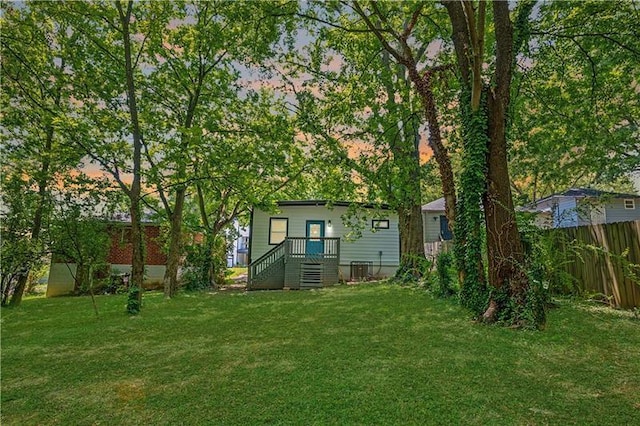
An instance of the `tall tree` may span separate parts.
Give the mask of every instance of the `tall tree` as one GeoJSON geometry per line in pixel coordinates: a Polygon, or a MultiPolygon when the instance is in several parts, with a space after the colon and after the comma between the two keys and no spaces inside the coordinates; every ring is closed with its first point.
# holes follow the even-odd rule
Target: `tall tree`
{"type": "Polygon", "coordinates": [[[306,54],[315,60],[306,62],[289,58],[289,65],[301,79],[306,74],[310,76],[305,82],[305,87],[297,90],[298,105],[307,121],[303,126],[304,132],[317,138],[318,150],[328,163],[339,164],[344,170],[344,179],[358,181],[358,190],[350,197],[373,203],[386,203],[396,210],[399,216],[402,266],[412,269],[416,260],[424,256],[421,210],[421,176],[420,149],[421,111],[413,106],[420,103],[413,96],[405,68],[391,61],[387,52],[379,50],[377,41],[365,33],[335,28],[320,22],[316,38],[306,54]]]}
{"type": "MultiPolygon", "coordinates": [[[[494,1],[488,14],[488,2],[481,0],[477,3],[469,1],[452,1],[444,2],[451,22],[453,42],[457,60],[457,75],[462,87],[460,106],[467,157],[466,167],[473,173],[463,185],[463,210],[465,214],[474,213],[470,220],[476,221],[478,217],[478,194],[482,198],[487,244],[489,280],[492,289],[488,306],[483,314],[485,320],[494,321],[500,316],[514,323],[524,324],[529,320],[536,326],[545,322],[544,307],[530,287],[524,249],[516,222],[509,177],[507,147],[508,113],[510,106],[511,87],[516,51],[523,41],[514,38],[514,26],[510,18],[509,3],[494,1]],[[493,45],[489,46],[487,22],[491,17],[493,28],[493,45]],[[485,62],[489,62],[490,66],[485,68],[485,62]]],[[[518,34],[524,31],[535,2],[524,2],[519,5],[517,20],[520,26],[518,34]]],[[[479,236],[468,233],[467,238],[466,257],[481,255],[477,242],[479,236]]],[[[484,307],[480,299],[483,290],[479,288],[479,294],[470,294],[469,305],[479,313],[484,307]]],[[[473,274],[467,278],[479,279],[473,274]]],[[[469,281],[467,286],[473,286],[473,282],[469,281]]]]}
{"type": "MultiPolygon", "coordinates": [[[[296,6],[271,2],[188,2],[174,5],[172,23],[155,39],[149,41],[149,57],[152,70],[145,86],[142,108],[149,128],[145,153],[149,166],[149,181],[154,184],[163,205],[165,214],[170,226],[167,267],[164,279],[164,292],[166,297],[173,297],[177,288],[177,275],[182,249],[182,217],[188,189],[196,184],[193,158],[204,148],[198,144],[202,141],[203,130],[226,133],[243,124],[243,118],[231,113],[242,96],[240,67],[249,68],[273,55],[273,45],[288,32],[284,18],[275,16],[271,12],[296,6]],[[230,123],[229,116],[238,117],[239,123],[230,123]]],[[[224,169],[225,158],[221,157],[214,161],[224,169]]]]}
{"type": "MultiPolygon", "coordinates": [[[[463,303],[490,322],[498,317],[509,319],[515,323],[526,322],[524,310],[534,313],[533,324],[544,322],[544,312],[537,300],[530,292],[523,247],[516,224],[507,165],[507,114],[510,104],[511,83],[516,46],[520,46],[520,39],[515,41],[508,3],[495,1],[490,8],[485,0],[478,1],[443,1],[452,34],[449,40],[457,59],[455,68],[460,88],[459,107],[459,118],[462,125],[464,171],[461,176],[461,188],[455,230],[459,257],[459,266],[463,271],[463,303]],[[492,289],[488,297],[482,260],[482,228],[486,229],[489,260],[489,281],[492,289]]],[[[441,63],[438,57],[428,62],[430,66],[420,71],[414,48],[416,27],[427,22],[429,26],[438,21],[432,18],[442,10],[419,3],[407,2],[400,5],[391,3],[354,1],[348,3],[364,24],[364,28],[374,34],[384,49],[400,64],[406,67],[411,81],[422,102],[429,128],[431,145],[440,168],[447,209],[451,215],[455,192],[450,156],[442,142],[437,110],[431,84],[434,73],[450,67],[449,62],[441,63]]],[[[533,2],[525,2],[520,9],[518,22],[525,26],[533,6],[533,2]]]]}
{"type": "Polygon", "coordinates": [[[390,54],[396,62],[405,68],[409,79],[418,95],[423,108],[424,117],[428,128],[428,141],[439,169],[442,189],[445,200],[445,213],[451,227],[455,225],[456,217],[455,211],[456,199],[455,184],[449,149],[443,141],[439,115],[433,88],[433,79],[437,73],[446,70],[431,58],[423,56],[430,40],[425,40],[416,35],[423,31],[427,33],[434,34],[420,17],[430,5],[422,3],[404,3],[400,4],[352,1],[352,9],[362,20],[366,29],[374,34],[384,50],[390,54]]]}
{"type": "Polygon", "coordinates": [[[276,101],[271,91],[264,89],[258,92],[249,92],[244,100],[236,104],[239,109],[226,111],[226,119],[213,122],[211,128],[205,128],[201,136],[200,151],[194,154],[194,172],[196,191],[196,199],[201,220],[201,230],[204,234],[204,258],[208,266],[202,269],[206,275],[200,279],[216,286],[220,268],[216,269],[215,254],[224,238],[224,232],[238,216],[246,215],[252,207],[269,207],[308,169],[308,162],[300,142],[295,138],[294,117],[289,117],[283,101],[276,101]]]}
{"type": "Polygon", "coordinates": [[[530,201],[574,186],[592,186],[616,190],[615,186],[629,171],[640,170],[640,120],[640,99],[638,95],[638,82],[640,78],[640,26],[637,3],[621,1],[611,2],[558,2],[542,3],[531,24],[531,42],[518,61],[514,83],[514,98],[512,139],[510,147],[510,162],[514,189],[523,201],[530,201]]]}
{"type": "Polygon", "coordinates": [[[455,192],[453,172],[447,146],[443,140],[434,90],[434,77],[445,69],[437,66],[427,51],[439,30],[416,18],[426,9],[432,10],[432,5],[409,3],[370,3],[346,2],[325,4],[319,2],[301,16],[319,23],[321,29],[319,41],[314,42],[316,50],[311,56],[311,66],[324,53],[328,63],[321,63],[312,70],[313,75],[325,75],[325,80],[320,86],[320,98],[328,107],[326,112],[318,117],[326,117],[322,138],[329,140],[339,134],[341,139],[348,141],[350,153],[342,155],[346,165],[354,170],[365,185],[369,185],[369,194],[391,204],[399,213],[402,247],[402,263],[414,270],[414,260],[424,256],[424,248],[422,239],[420,134],[423,120],[427,123],[428,135],[427,140],[439,168],[441,183],[446,201],[446,213],[452,226],[455,222],[455,192]]]}
{"type": "MultiPolygon", "coordinates": [[[[69,43],[68,21],[53,21],[43,6],[37,3],[26,7],[7,7],[3,17],[2,58],[2,129],[3,186],[7,197],[5,205],[8,217],[17,215],[30,224],[29,229],[16,237],[20,238],[23,249],[29,245],[30,250],[18,250],[24,254],[31,253],[29,257],[19,256],[23,263],[17,266],[21,272],[14,284],[3,283],[3,295],[12,292],[11,305],[20,304],[31,267],[41,256],[44,249],[43,233],[51,207],[51,190],[56,178],[75,167],[80,159],[55,124],[68,110],[71,97],[69,83],[69,64],[72,54],[69,43]],[[14,189],[24,196],[28,203],[14,203],[9,200],[14,189]]],[[[18,231],[12,223],[3,235],[7,237],[18,231]]]]}
{"type": "Polygon", "coordinates": [[[138,313],[141,306],[144,271],[144,241],[142,233],[142,211],[141,207],[144,130],[139,115],[140,82],[144,77],[145,44],[165,28],[170,17],[166,12],[167,8],[164,3],[141,3],[117,1],[113,3],[66,3],[51,10],[68,17],[74,37],[75,59],[73,73],[75,92],[78,108],[74,115],[66,117],[65,127],[74,137],[74,141],[92,161],[100,165],[103,170],[110,174],[120,189],[128,198],[131,224],[132,256],[132,269],[128,307],[129,313],[138,313]]]}

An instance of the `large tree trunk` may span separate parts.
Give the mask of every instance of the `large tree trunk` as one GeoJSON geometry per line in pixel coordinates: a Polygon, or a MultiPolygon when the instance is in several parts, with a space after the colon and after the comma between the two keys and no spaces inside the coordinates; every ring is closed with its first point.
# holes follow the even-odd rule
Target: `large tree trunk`
{"type": "MultiPolygon", "coordinates": [[[[404,123],[403,128],[404,137],[401,149],[402,155],[403,173],[407,176],[406,187],[406,195],[398,210],[401,246],[401,263],[413,262],[424,259],[424,238],[421,203],[422,197],[420,159],[419,145],[420,137],[418,126],[410,126],[404,123]]],[[[417,263],[414,267],[420,267],[417,263]]]]}
{"type": "Polygon", "coordinates": [[[513,27],[510,19],[508,2],[493,1],[493,17],[495,32],[495,67],[490,88],[486,92],[486,104],[480,104],[478,91],[482,89],[477,82],[481,81],[484,34],[484,2],[480,3],[476,11],[471,3],[448,0],[445,4],[452,24],[454,44],[458,60],[459,75],[463,86],[471,93],[470,116],[484,116],[486,120],[487,149],[486,154],[486,185],[482,198],[487,236],[487,247],[489,266],[489,283],[493,289],[491,299],[483,317],[485,321],[494,321],[501,312],[505,312],[511,323],[519,323],[524,319],[519,315],[526,309],[532,309],[535,316],[533,325],[540,326],[544,321],[544,312],[538,305],[527,308],[529,287],[523,245],[518,231],[512,199],[508,169],[506,134],[507,124],[507,112],[510,101],[510,88],[513,66],[513,27]]]}
{"type": "MultiPolygon", "coordinates": [[[[419,270],[415,270],[416,264],[416,259],[424,257],[423,230],[421,215],[421,179],[419,146],[420,138],[418,126],[412,124],[411,120],[403,120],[401,124],[401,135],[390,140],[389,146],[394,158],[394,163],[399,166],[401,177],[400,188],[395,188],[401,192],[391,195],[396,198],[397,212],[399,217],[401,272],[414,268],[414,274],[419,274],[419,270]]],[[[396,99],[396,91],[391,81],[387,78],[385,85],[387,96],[386,103],[389,112],[397,111],[400,107],[396,99]]],[[[388,51],[382,51],[382,62],[391,75],[392,69],[388,51]]],[[[396,75],[400,81],[406,82],[407,78],[406,67],[397,66],[396,75]]]]}
{"type": "MultiPolygon", "coordinates": [[[[500,289],[508,284],[509,288],[508,294],[519,302],[523,302],[529,286],[529,281],[524,269],[525,257],[523,246],[518,230],[509,182],[509,178],[504,125],[505,119],[497,102],[490,100],[488,105],[489,113],[489,128],[490,138],[487,175],[487,190],[483,198],[487,236],[487,248],[489,264],[489,281],[494,288],[500,289]]],[[[494,319],[491,313],[487,313],[486,318],[490,320],[494,319]]]]}
{"type": "Polygon", "coordinates": [[[167,264],[163,280],[164,290],[164,294],[166,298],[171,298],[176,294],[178,287],[178,281],[177,277],[180,264],[180,258],[182,254],[182,220],[186,188],[181,186],[176,192],[176,198],[173,212],[170,216],[170,225],[169,248],[167,258],[167,264]]]}
{"type": "MultiPolygon", "coordinates": [[[[437,111],[435,101],[431,87],[431,77],[434,72],[440,71],[440,69],[428,69],[422,77],[417,70],[417,61],[407,41],[411,37],[411,33],[420,16],[422,6],[418,5],[410,21],[406,21],[402,35],[395,34],[396,41],[402,46],[399,50],[392,47],[379,25],[373,22],[369,16],[356,1],[353,5],[354,10],[364,21],[369,28],[381,42],[385,51],[392,55],[398,63],[406,68],[409,78],[418,93],[429,129],[429,136],[428,140],[439,168],[443,193],[445,200],[445,213],[448,220],[449,226],[452,231],[456,220],[455,208],[456,200],[455,188],[452,168],[447,148],[442,142],[437,111]]],[[[381,20],[385,25],[389,24],[384,17],[376,10],[373,14],[376,21],[381,20]]],[[[424,257],[424,248],[421,247],[420,251],[424,257]]],[[[419,239],[423,239],[422,233],[419,239]]],[[[418,148],[416,143],[416,153],[418,148]]]]}
{"type": "MultiPolygon", "coordinates": [[[[167,258],[167,265],[163,279],[164,293],[165,297],[168,298],[174,297],[178,289],[178,271],[182,254],[182,221],[186,192],[186,188],[185,184],[181,184],[176,191],[174,207],[171,213],[168,203],[162,195],[170,221],[170,231],[169,248],[167,258]]],[[[193,93],[190,97],[184,124],[184,129],[191,129],[198,104],[205,75],[201,72],[198,77],[197,83],[193,93]]],[[[186,178],[186,167],[183,161],[178,164],[177,178],[182,180],[186,178]]],[[[183,133],[180,146],[185,156],[189,143],[189,137],[183,133]]]]}
{"type": "Polygon", "coordinates": [[[409,208],[399,208],[397,211],[399,218],[400,244],[400,250],[401,256],[410,260],[415,257],[424,258],[423,229],[421,205],[415,205],[409,208]]]}
{"type": "MultiPolygon", "coordinates": [[[[510,86],[512,75],[513,53],[513,29],[507,3],[494,2],[494,23],[497,35],[496,50],[495,90],[490,94],[487,103],[488,135],[490,139],[487,168],[487,190],[483,198],[487,236],[487,247],[489,262],[489,281],[493,287],[499,290],[508,285],[508,295],[519,305],[524,305],[529,287],[529,281],[525,271],[525,256],[523,246],[516,222],[509,177],[508,166],[506,133],[507,119],[507,110],[510,100],[510,86]]],[[[483,317],[488,320],[494,320],[496,313],[494,308],[497,303],[493,299],[490,307],[483,317]]]]}

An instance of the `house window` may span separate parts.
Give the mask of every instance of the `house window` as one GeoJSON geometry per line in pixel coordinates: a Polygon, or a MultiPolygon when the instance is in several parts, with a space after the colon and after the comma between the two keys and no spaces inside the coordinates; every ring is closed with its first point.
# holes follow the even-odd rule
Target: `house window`
{"type": "Polygon", "coordinates": [[[269,245],[275,245],[279,244],[284,240],[287,235],[288,225],[288,218],[270,218],[269,245]]]}
{"type": "Polygon", "coordinates": [[[372,229],[389,229],[389,220],[372,220],[372,229]]]}
{"type": "Polygon", "coordinates": [[[248,245],[248,237],[240,237],[238,241],[238,248],[239,250],[243,249],[247,249],[248,245]]]}
{"type": "Polygon", "coordinates": [[[624,199],[624,205],[625,209],[627,209],[631,210],[635,209],[635,200],[633,199],[624,199]]]}

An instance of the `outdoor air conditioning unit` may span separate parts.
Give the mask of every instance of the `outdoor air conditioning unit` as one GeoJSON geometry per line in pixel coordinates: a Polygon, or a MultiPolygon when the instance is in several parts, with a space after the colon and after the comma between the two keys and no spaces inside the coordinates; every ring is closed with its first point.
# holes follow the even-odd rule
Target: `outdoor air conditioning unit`
{"type": "Polygon", "coordinates": [[[350,269],[351,281],[360,281],[369,279],[372,275],[373,271],[373,261],[352,261],[350,264],[350,269]]]}

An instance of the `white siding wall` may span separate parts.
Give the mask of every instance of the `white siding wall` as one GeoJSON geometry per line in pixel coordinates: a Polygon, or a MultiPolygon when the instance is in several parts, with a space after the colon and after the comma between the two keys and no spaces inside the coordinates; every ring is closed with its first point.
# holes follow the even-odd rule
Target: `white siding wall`
{"type": "Polygon", "coordinates": [[[50,266],[46,295],[47,297],[51,297],[69,294],[73,292],[75,283],[76,263],[69,264],[61,263],[52,263],[50,266]]]}
{"type": "MultiPolygon", "coordinates": [[[[75,275],[77,267],[75,263],[68,264],[62,263],[51,263],[47,287],[46,296],[51,297],[72,294],[75,284],[75,275]]],[[[144,287],[157,287],[162,285],[166,266],[162,265],[146,265],[145,270],[144,287]]],[[[132,265],[111,264],[110,271],[112,274],[119,273],[131,273],[132,265]]]]}
{"type": "Polygon", "coordinates": [[[610,201],[606,206],[606,223],[612,223],[619,222],[640,220],[640,197],[634,199],[635,201],[635,209],[625,209],[624,203],[624,199],[615,199],[610,201]]]}
{"type": "Polygon", "coordinates": [[[325,220],[325,237],[340,237],[340,262],[342,273],[348,277],[350,261],[373,261],[375,274],[381,268],[388,275],[394,273],[399,263],[399,235],[397,215],[392,211],[383,211],[381,218],[390,220],[389,229],[381,229],[371,233],[371,217],[367,217],[367,228],[363,230],[362,237],[354,241],[345,241],[344,236],[350,231],[342,222],[341,215],[347,211],[347,207],[341,206],[334,206],[331,210],[324,206],[280,206],[280,213],[272,214],[255,209],[253,216],[251,243],[251,260],[255,261],[274,246],[268,244],[269,238],[269,221],[270,217],[288,218],[288,237],[306,237],[306,220],[325,220]],[[328,220],[332,220],[332,226],[328,227],[328,220]],[[381,250],[382,256],[378,255],[381,250]]]}
{"type": "Polygon", "coordinates": [[[440,241],[440,215],[445,214],[443,212],[422,211],[423,219],[424,243],[431,242],[440,241]]]}
{"type": "Polygon", "coordinates": [[[576,209],[577,208],[576,199],[573,197],[558,197],[557,204],[557,209],[554,216],[554,227],[573,227],[578,226],[578,215],[576,209]]]}

